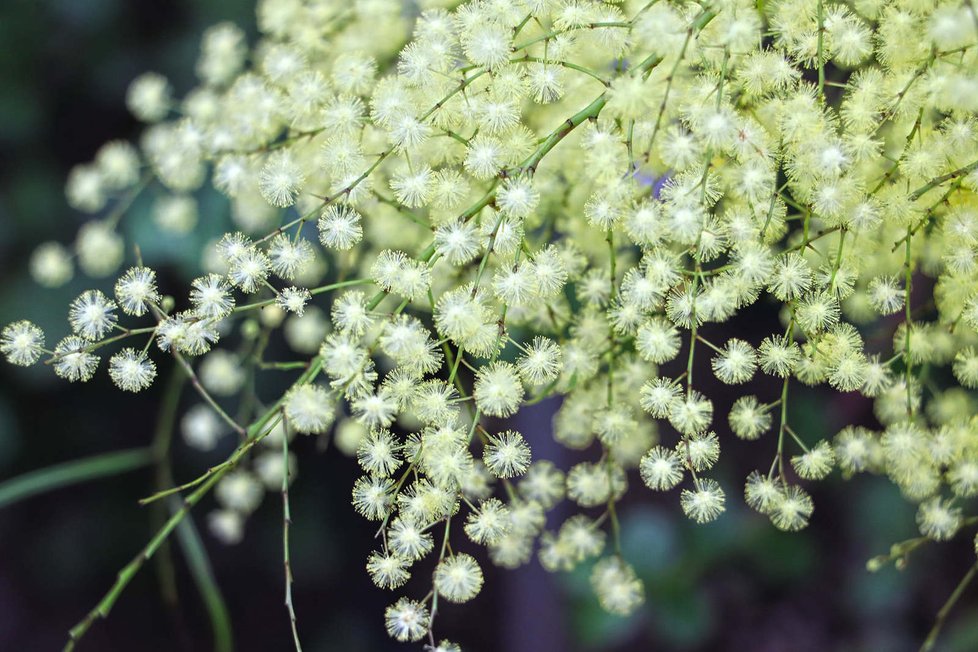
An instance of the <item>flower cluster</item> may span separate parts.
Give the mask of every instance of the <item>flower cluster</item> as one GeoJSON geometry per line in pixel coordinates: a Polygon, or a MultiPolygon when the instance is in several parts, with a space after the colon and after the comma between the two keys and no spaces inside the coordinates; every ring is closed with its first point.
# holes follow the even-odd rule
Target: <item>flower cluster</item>
{"type": "Polygon", "coordinates": [[[139,145],[112,141],[68,178],[70,205],[94,215],[70,246],[46,242],[30,261],[37,282],[52,287],[71,279],[74,261],[93,280],[117,275],[113,296],[93,288],[69,306],[70,334],[48,351],[40,328],[22,320],[3,329],[0,349],[12,364],[29,365],[46,356],[59,376],[81,382],[96,374],[102,347],[124,343],[108,362],[109,376],[122,390],[141,391],[153,382],[160,357],[172,356],[203,399],[181,419],[187,445],[209,450],[226,431],[242,437],[229,463],[218,468],[211,531],[234,543],[267,489],[286,491],[298,463],[288,444],[295,433],[332,437],[363,469],[352,490],[353,508],[380,529],[365,569],[379,588],[403,591],[412,574],[430,577],[430,592],[398,598],[385,612],[386,629],[397,641],[429,640],[431,650],[460,649],[433,636],[439,601],[466,602],[484,585],[480,562],[465,550],[485,545],[492,563],[514,569],[536,556],[548,570],[568,570],[593,559],[592,585],[603,608],[626,615],[643,603],[645,589],[619,548],[616,509],[633,477],[653,491],[673,491],[682,513],[699,524],[719,519],[735,493],[782,531],[803,529],[814,514],[808,486],[834,472],[884,474],[918,505],[920,533],[944,541],[975,520],[964,512],[978,490],[978,418],[973,417],[978,368],[978,21],[971,3],[924,0],[749,2],[467,0],[449,10],[436,0],[422,1],[417,15],[395,0],[322,1],[258,0],[259,42],[249,51],[241,30],[221,24],[205,34],[196,87],[178,101],[165,77],[148,73],[132,83],[127,105],[148,126],[139,145]],[[155,272],[139,262],[118,274],[126,256],[118,225],[134,196],[151,184],[164,191],[153,213],[157,228],[180,234],[200,221],[195,198],[207,182],[228,199],[235,228],[201,252],[201,275],[181,297],[162,297],[155,272]],[[849,426],[808,441],[791,425],[790,397],[815,385],[873,400],[878,427],[849,426]],[[566,470],[533,456],[534,441],[545,435],[487,425],[550,397],[560,397],[552,437],[585,459],[566,470]],[[756,441],[757,467],[738,489],[711,476],[728,437],[756,441]],[[254,397],[256,379],[269,369],[302,372],[290,390],[266,411],[254,397]],[[722,410],[704,390],[703,372],[725,385],[757,387],[722,410]],[[580,511],[549,531],[546,512],[565,499],[580,511]],[[301,362],[265,360],[272,337],[281,338],[301,362]],[[752,335],[727,336],[737,319],[750,322],[752,335]],[[241,396],[235,419],[221,406],[241,396]]]}

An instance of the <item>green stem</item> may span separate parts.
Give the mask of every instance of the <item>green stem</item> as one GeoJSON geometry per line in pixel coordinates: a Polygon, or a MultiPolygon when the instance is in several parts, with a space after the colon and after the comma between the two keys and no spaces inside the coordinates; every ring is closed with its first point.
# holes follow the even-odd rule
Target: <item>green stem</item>
{"type": "MultiPolygon", "coordinates": [[[[612,536],[615,553],[618,557],[622,557],[621,538],[621,530],[616,508],[616,502],[612,493],[607,504],[607,509],[610,519],[612,536]]],[[[610,476],[612,465],[611,458],[609,457],[608,465],[610,476]]]]}
{"type": "MultiPolygon", "coordinates": [[[[448,384],[451,385],[455,382],[460,363],[461,363],[464,355],[464,347],[459,346],[456,357],[451,369],[450,374],[448,381],[448,384]]],[[[447,347],[447,342],[445,346],[447,347]]]]}
{"type": "Polygon", "coordinates": [[[137,185],[132,188],[127,194],[120,199],[113,209],[110,214],[105,217],[103,221],[114,229],[130,207],[142,192],[152,181],[154,177],[152,173],[146,173],[137,185]]]}
{"type": "Polygon", "coordinates": [[[722,355],[725,351],[714,344],[705,338],[701,335],[697,334],[696,339],[717,353],[722,355]]]}
{"type": "Polygon", "coordinates": [[[694,34],[703,28],[715,17],[716,13],[710,10],[705,10],[700,13],[687,30],[684,40],[676,60],[665,81],[666,84],[662,101],[659,107],[648,147],[645,151],[645,161],[649,159],[666,110],[669,97],[675,77],[694,34]]]}
{"type": "Polygon", "coordinates": [[[952,179],[969,174],[972,171],[978,169],[978,159],[966,165],[946,174],[934,178],[926,184],[911,193],[909,197],[910,201],[914,201],[934,188],[952,179]]]}
{"type": "MultiPolygon", "coordinates": [[[[152,446],[155,468],[155,488],[160,491],[173,484],[169,453],[173,429],[181,393],[185,379],[184,375],[178,371],[174,370],[167,385],[159,412],[152,446]]],[[[161,591],[164,603],[179,617],[179,603],[174,563],[171,548],[168,543],[161,547],[161,553],[156,559],[156,568],[161,587],[161,591]]],[[[163,505],[154,505],[151,514],[151,523],[153,530],[158,530],[165,522],[167,517],[166,510],[163,505]]]]}
{"type": "Polygon", "coordinates": [[[531,156],[524,161],[519,170],[525,172],[534,173],[537,167],[544,157],[560,142],[576,128],[588,119],[596,118],[607,103],[606,94],[602,93],[584,108],[569,118],[550,134],[537,148],[531,156]]]}
{"type": "MultiPolygon", "coordinates": [[[[156,326],[133,329],[123,329],[122,333],[118,335],[93,343],[81,348],[80,351],[90,352],[126,338],[142,334],[152,333],[156,331],[156,326]]],[[[51,364],[67,354],[56,355],[52,351],[50,359],[45,360],[45,364],[51,364]]]]}
{"type": "MultiPolygon", "coordinates": [[[[215,652],[230,652],[233,648],[233,637],[228,611],[219,587],[216,581],[204,546],[189,514],[176,528],[177,539],[197,588],[210,618],[215,652]]],[[[169,454],[179,401],[185,378],[182,373],[174,371],[164,397],[153,442],[153,450],[157,465],[156,480],[156,490],[163,490],[173,484],[172,471],[169,454]]],[[[164,587],[164,594],[171,593],[174,605],[177,604],[175,579],[169,542],[164,542],[160,549],[161,554],[156,557],[158,572],[164,587]]],[[[166,522],[166,512],[160,504],[154,507],[155,526],[158,530],[166,522]]],[[[169,510],[172,516],[180,507],[180,502],[174,499],[169,502],[169,510]]]]}
{"type": "MultiPolygon", "coordinates": [[[[215,652],[229,652],[234,649],[231,622],[227,607],[216,580],[203,543],[190,515],[186,514],[184,519],[177,526],[176,535],[192,576],[206,608],[211,622],[215,652]]],[[[170,504],[174,514],[179,510],[179,501],[171,499],[170,504]]]]}
{"type": "MultiPolygon", "coordinates": [[[[248,428],[246,438],[230,456],[226,462],[204,476],[201,486],[185,498],[179,508],[134,559],[119,572],[116,580],[110,589],[94,608],[77,624],[69,631],[69,640],[64,648],[64,652],[71,652],[96,620],[106,618],[121,594],[148,559],[152,558],[161,545],[190,511],[226,473],[235,467],[249,450],[269,432],[264,428],[281,409],[284,402],[284,395],[276,403],[248,428]]],[[[293,386],[298,386],[310,382],[318,375],[322,365],[322,359],[317,356],[311,363],[309,370],[300,377],[293,386]]]]}
{"type": "Polygon", "coordinates": [[[290,556],[290,545],[289,541],[290,527],[292,522],[289,495],[290,466],[289,461],[289,439],[287,435],[283,437],[283,475],[281,489],[283,508],[283,561],[285,577],[285,605],[288,613],[296,652],[303,652],[297,628],[297,619],[294,607],[292,590],[293,578],[290,556]]]}
{"type": "Polygon", "coordinates": [[[187,376],[195,390],[220,417],[238,434],[243,437],[246,433],[245,429],[235,421],[227,413],[205,389],[190,365],[182,355],[174,349],[172,353],[181,368],[187,376]]]}
{"type": "Polygon", "coordinates": [[[697,273],[693,280],[691,295],[693,297],[690,328],[689,350],[687,359],[686,372],[687,398],[692,397],[693,385],[693,368],[696,342],[698,338],[698,321],[695,308],[696,304],[695,299],[698,288],[700,277],[700,265],[697,260],[696,269],[697,273]]]}
{"type": "MultiPolygon", "coordinates": [[[[314,296],[323,293],[334,290],[353,286],[373,283],[370,279],[353,279],[322,286],[310,289],[310,294],[314,296]]],[[[233,312],[242,312],[264,307],[276,303],[276,298],[270,299],[240,306],[235,307],[233,312]]]]}
{"type": "MultiPolygon", "coordinates": [[[[331,195],[322,198],[322,203],[320,207],[325,207],[344,195],[348,195],[378,167],[386,160],[397,151],[394,147],[390,147],[378,155],[373,163],[347,185],[331,195]]],[[[435,103],[424,114],[419,117],[419,122],[424,122],[443,106],[451,98],[462,91],[482,75],[487,74],[487,70],[482,70],[466,78],[462,79],[455,88],[435,103]]],[[[307,220],[313,212],[295,219],[279,227],[257,241],[259,243],[264,242],[289,229],[307,220]]]]}
{"type": "Polygon", "coordinates": [[[223,471],[213,475],[199,488],[185,499],[182,505],[169,519],[138,555],[118,573],[115,583],[94,608],[77,624],[69,632],[69,639],[64,648],[64,652],[71,652],[96,620],[106,618],[121,594],[142,567],[145,562],[153,557],[156,552],[190,510],[224,475],[223,471]]]}
{"type": "Polygon", "coordinates": [[[975,563],[969,570],[962,579],[938,613],[936,620],[926,639],[920,649],[921,652],[928,652],[933,649],[937,639],[950,612],[973,579],[978,571],[978,563],[975,563]]]}
{"type": "Polygon", "coordinates": [[[785,430],[806,454],[810,450],[799,436],[790,426],[786,424],[785,426],[785,430]]]}
{"type": "Polygon", "coordinates": [[[431,224],[420,215],[409,209],[402,204],[390,198],[388,198],[375,190],[372,193],[377,200],[381,203],[390,206],[416,224],[426,229],[431,230],[431,224]]]}
{"type": "Polygon", "coordinates": [[[911,238],[910,228],[908,227],[905,243],[905,313],[904,356],[906,395],[906,409],[908,421],[913,421],[913,411],[911,387],[912,373],[912,366],[910,354],[911,350],[911,331],[912,321],[911,298],[912,283],[911,238]]]}
{"type": "Polygon", "coordinates": [[[565,61],[559,60],[550,60],[543,58],[526,55],[509,61],[514,64],[521,63],[540,63],[546,65],[552,65],[564,67],[584,74],[596,80],[606,87],[610,86],[610,82],[595,71],[580,65],[565,61]]]}
{"type": "Polygon", "coordinates": [[[259,362],[258,367],[263,370],[280,370],[285,371],[299,369],[303,369],[308,366],[308,362],[303,361],[283,362],[278,362],[270,361],[268,362],[259,362]]]}
{"type": "Polygon", "coordinates": [[[769,479],[773,476],[773,472],[776,466],[777,466],[782,484],[786,483],[784,468],[784,436],[787,426],[788,391],[790,378],[786,377],[783,382],[780,403],[780,423],[779,427],[776,457],[769,472],[769,479]]]}
{"type": "Polygon", "coordinates": [[[818,25],[817,48],[818,82],[818,95],[820,100],[824,103],[825,70],[823,50],[824,52],[824,9],[822,0],[819,0],[817,6],[817,17],[818,25]]]}
{"type": "Polygon", "coordinates": [[[576,30],[604,28],[627,28],[631,27],[631,22],[595,22],[583,25],[574,25],[564,29],[553,30],[542,35],[533,38],[513,46],[513,51],[519,51],[537,43],[543,41],[547,41],[555,37],[568,32],[576,30]]]}

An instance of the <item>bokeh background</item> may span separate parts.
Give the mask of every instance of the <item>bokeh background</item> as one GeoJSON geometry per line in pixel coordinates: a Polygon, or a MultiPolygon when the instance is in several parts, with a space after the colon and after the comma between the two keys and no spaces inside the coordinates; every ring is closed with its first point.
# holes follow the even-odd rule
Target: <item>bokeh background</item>
{"type": "MultiPolygon", "coordinates": [[[[487,587],[474,603],[443,609],[436,624],[439,636],[459,640],[466,651],[551,652],[647,650],[793,652],[900,652],[918,647],[945,599],[974,558],[969,540],[925,547],[904,571],[865,572],[866,559],[915,534],[914,511],[888,482],[876,478],[834,479],[815,488],[816,511],[810,528],[799,534],[781,534],[739,501],[743,477],[768,453],[733,439],[720,422],[725,462],[719,477],[732,500],[728,513],[712,526],[695,526],[681,517],[676,493],[653,497],[637,482],[622,508],[623,550],[647,584],[647,605],[627,620],[603,614],[589,588],[587,566],[569,575],[549,576],[536,563],[515,573],[488,568],[487,587]]],[[[66,207],[62,183],[72,165],[89,160],[105,140],[137,137],[137,126],[123,109],[128,81],[145,69],[167,74],[180,94],[190,88],[199,35],[210,23],[232,19],[255,35],[252,0],[3,0],[0,13],[0,323],[29,317],[52,335],[63,332],[67,303],[90,283],[82,278],[57,291],[40,291],[25,274],[30,251],[43,240],[71,241],[83,218],[66,207]]],[[[120,569],[151,537],[153,514],[134,500],[152,491],[152,470],[143,470],[62,490],[0,509],[0,650],[60,650],[69,628],[98,601],[120,569]]],[[[354,514],[348,499],[356,465],[334,449],[321,453],[312,442],[299,442],[300,475],[292,490],[294,593],[306,651],[381,651],[411,648],[392,643],[383,632],[382,613],[392,596],[373,587],[362,568],[374,531],[354,514]]],[[[114,390],[103,372],[86,385],[63,384],[44,368],[20,369],[0,364],[0,482],[30,470],[92,454],[150,444],[162,386],[133,397],[114,390]]],[[[233,622],[236,650],[290,650],[290,634],[283,602],[280,501],[271,494],[249,523],[243,543],[224,547],[200,528],[233,622]]],[[[140,651],[208,650],[213,645],[205,611],[178,549],[174,549],[178,602],[166,599],[153,564],[148,564],[124,594],[107,621],[95,624],[80,649],[140,651]]],[[[137,201],[123,228],[143,244],[145,258],[176,288],[186,283],[202,240],[222,230],[228,211],[218,197],[203,194],[201,231],[186,239],[146,237],[151,199],[137,201]]],[[[835,433],[844,423],[872,423],[866,402],[798,392],[791,420],[809,441],[835,433]]],[[[978,651],[978,591],[973,587],[953,611],[938,650],[978,651]]],[[[536,452],[567,466],[579,458],[548,443],[553,404],[544,403],[520,415],[516,426],[528,435],[536,452]]],[[[176,478],[188,480],[222,459],[227,447],[203,456],[176,442],[173,453],[176,478]]],[[[716,388],[721,416],[733,399],[716,388]]],[[[554,512],[552,526],[570,513],[566,506],[554,512]]],[[[777,390],[760,384],[755,389],[763,397],[777,390]]],[[[749,320],[739,335],[753,340],[749,320]]],[[[196,523],[213,504],[206,498],[196,523]]],[[[422,592],[423,578],[408,586],[422,592]]]]}

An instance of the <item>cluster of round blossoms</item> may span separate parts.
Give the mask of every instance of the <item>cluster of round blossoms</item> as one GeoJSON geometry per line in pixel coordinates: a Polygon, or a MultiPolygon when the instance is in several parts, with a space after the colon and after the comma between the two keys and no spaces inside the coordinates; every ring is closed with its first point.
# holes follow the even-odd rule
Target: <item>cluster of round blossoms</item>
{"type": "Polygon", "coordinates": [[[196,86],[179,101],[164,76],[148,73],[131,84],[127,105],[148,126],[138,145],[112,141],[70,175],[66,193],[71,206],[94,215],[71,244],[45,243],[31,258],[31,273],[44,286],[65,284],[78,266],[93,284],[68,307],[69,334],[48,350],[42,330],[28,321],[13,322],[0,334],[0,351],[17,366],[44,360],[69,382],[90,380],[107,354],[109,376],[123,391],[151,386],[160,365],[189,376],[202,401],[181,418],[186,444],[209,450],[225,432],[240,437],[229,461],[204,474],[217,491],[210,530],[234,543],[268,488],[286,492],[299,464],[289,442],[296,433],[332,438],[363,470],[352,489],[352,506],[379,528],[365,568],[378,587],[402,592],[384,616],[390,636],[441,651],[460,649],[434,636],[436,614],[481,592],[484,561],[515,569],[535,557],[551,571],[589,564],[596,597],[608,611],[628,615],[644,602],[643,584],[620,551],[616,507],[637,479],[650,491],[674,491],[680,511],[699,524],[718,519],[737,494],[780,530],[803,529],[814,515],[808,485],[834,472],[884,474],[919,506],[919,530],[927,539],[948,540],[977,521],[966,513],[978,489],[978,333],[978,21],[972,2],[920,0],[645,1],[470,0],[461,2],[258,0],[260,39],[250,50],[242,31],[225,23],[205,33],[196,86]],[[201,252],[201,271],[185,291],[158,287],[157,273],[129,255],[121,233],[127,208],[147,186],[161,191],[152,212],[155,228],[180,236],[201,220],[196,201],[207,191],[227,197],[233,228],[201,252]],[[793,425],[791,398],[815,385],[873,400],[876,426],[793,425]],[[713,478],[725,439],[756,440],[756,468],[739,488],[713,478]],[[508,422],[523,406],[553,399],[553,425],[521,434],[508,422]],[[531,449],[552,433],[557,442],[580,453],[568,469],[534,457],[531,449]],[[259,396],[267,373],[295,378],[284,397],[259,396]],[[546,516],[562,500],[580,508],[561,524],[546,516]],[[287,361],[267,357],[288,348],[287,361]]]}

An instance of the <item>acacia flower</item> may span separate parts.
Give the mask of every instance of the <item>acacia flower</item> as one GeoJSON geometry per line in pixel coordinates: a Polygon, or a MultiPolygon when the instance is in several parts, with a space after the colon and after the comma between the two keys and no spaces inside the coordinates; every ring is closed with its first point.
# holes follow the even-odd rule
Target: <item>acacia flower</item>
{"type": "Polygon", "coordinates": [[[109,373],[114,383],[121,389],[132,392],[137,392],[151,385],[156,375],[156,367],[154,362],[144,353],[131,348],[126,348],[109,358],[109,373]]]}
{"type": "Polygon", "coordinates": [[[74,332],[88,340],[99,340],[118,322],[115,314],[116,304],[98,290],[90,290],[83,293],[71,303],[69,311],[69,321],[74,332]]]}
{"type": "Polygon", "coordinates": [[[35,363],[41,356],[44,350],[44,334],[42,330],[30,321],[22,320],[5,326],[0,335],[0,350],[9,362],[21,366],[29,366],[35,363]]]}

